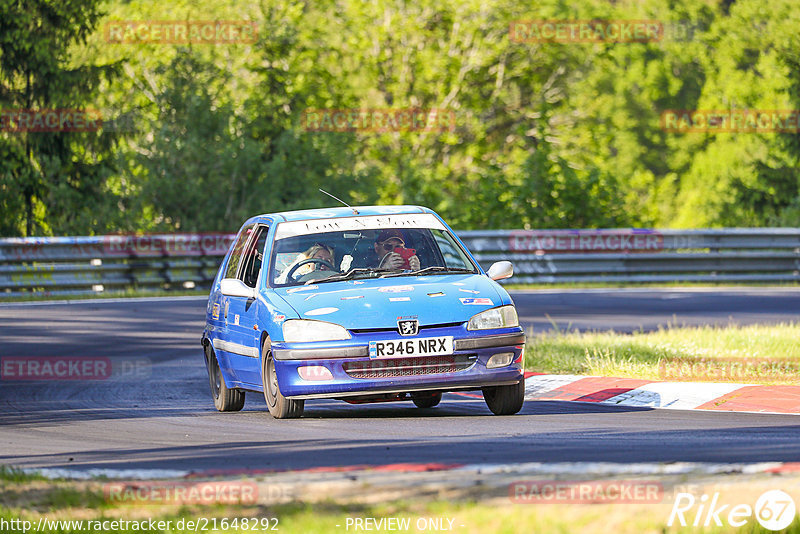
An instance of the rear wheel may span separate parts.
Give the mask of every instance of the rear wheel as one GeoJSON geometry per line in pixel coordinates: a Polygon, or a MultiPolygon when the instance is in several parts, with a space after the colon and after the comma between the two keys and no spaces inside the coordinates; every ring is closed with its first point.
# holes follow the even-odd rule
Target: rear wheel
{"type": "Polygon", "coordinates": [[[416,394],[412,393],[412,400],[418,408],[431,408],[437,406],[440,402],[442,397],[442,393],[428,394],[416,394]]]}
{"type": "Polygon", "coordinates": [[[216,409],[221,412],[239,411],[243,408],[245,401],[245,392],[237,389],[229,389],[226,385],[223,377],[215,354],[210,344],[205,345],[205,355],[212,396],[216,409]]]}
{"type": "Polygon", "coordinates": [[[524,378],[518,383],[513,385],[503,386],[492,386],[482,388],[484,399],[490,410],[496,415],[513,415],[520,411],[523,405],[525,392],[524,382],[524,378]]]}
{"type": "Polygon", "coordinates": [[[281,394],[278,383],[274,361],[271,350],[271,344],[268,337],[262,346],[262,380],[265,398],[269,411],[275,419],[297,418],[302,415],[304,407],[304,400],[298,400],[288,399],[281,394]]]}

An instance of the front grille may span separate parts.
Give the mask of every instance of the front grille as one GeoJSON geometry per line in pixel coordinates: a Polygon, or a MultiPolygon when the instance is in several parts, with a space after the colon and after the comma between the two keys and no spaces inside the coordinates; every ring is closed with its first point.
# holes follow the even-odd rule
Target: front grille
{"type": "Polygon", "coordinates": [[[344,371],[352,378],[363,379],[384,378],[458,372],[468,369],[475,363],[477,355],[444,355],[439,356],[375,359],[369,361],[353,362],[344,362],[343,367],[344,371]]]}
{"type": "MultiPolygon", "coordinates": [[[[354,329],[350,329],[350,331],[357,334],[374,333],[398,333],[398,328],[396,325],[388,328],[374,328],[354,329]]],[[[419,331],[440,328],[445,328],[459,326],[463,324],[463,322],[453,322],[449,323],[443,323],[428,325],[419,325],[419,331]]]]}

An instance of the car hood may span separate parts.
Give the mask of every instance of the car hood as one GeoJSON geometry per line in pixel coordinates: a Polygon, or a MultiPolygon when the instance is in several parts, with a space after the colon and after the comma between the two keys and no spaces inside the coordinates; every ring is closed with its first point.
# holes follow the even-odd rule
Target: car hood
{"type": "Polygon", "coordinates": [[[394,328],[400,316],[416,316],[422,326],[446,323],[465,322],[473,315],[485,309],[492,308],[507,302],[508,296],[502,295],[496,283],[484,275],[433,275],[414,277],[397,277],[381,279],[352,280],[286,288],[276,288],[276,293],[292,306],[300,317],[337,323],[349,329],[394,328]]]}

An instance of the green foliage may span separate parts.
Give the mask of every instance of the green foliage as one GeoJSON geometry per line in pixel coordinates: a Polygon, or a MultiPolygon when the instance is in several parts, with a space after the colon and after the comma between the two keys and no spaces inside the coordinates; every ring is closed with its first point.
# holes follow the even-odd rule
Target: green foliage
{"type": "Polygon", "coordinates": [[[672,109],[800,109],[800,17],[793,0],[719,2],[715,0],[540,2],[533,5],[506,0],[345,1],[213,0],[202,3],[109,0],[102,15],[96,2],[33,0],[25,7],[11,0],[0,0],[0,100],[3,108],[96,106],[109,118],[134,118],[119,128],[108,122],[101,132],[0,134],[0,235],[129,231],[231,231],[252,214],[329,205],[318,186],[352,203],[411,203],[432,206],[457,228],[668,226],[674,227],[800,225],[800,134],[668,133],[660,125],[661,112],[672,109]],[[659,20],[667,29],[663,40],[643,43],[517,43],[509,38],[509,22],[546,19],[659,20]],[[233,44],[107,43],[103,25],[112,20],[238,20],[250,20],[258,24],[257,40],[233,44]],[[454,128],[443,131],[306,132],[301,117],[307,108],[361,109],[442,108],[454,113],[454,128]]]}
{"type": "MultiPolygon", "coordinates": [[[[103,228],[104,213],[101,207],[108,202],[104,184],[113,167],[110,163],[114,140],[112,133],[94,131],[56,132],[13,131],[7,127],[0,134],[0,187],[4,217],[0,223],[0,233],[11,234],[55,231],[69,233],[85,232],[103,228]]],[[[2,0],[0,6],[0,108],[7,111],[69,109],[85,110],[102,83],[111,80],[116,71],[115,66],[69,65],[69,47],[84,42],[102,16],[98,1],[65,0],[58,2],[43,0],[16,1],[2,0]]]]}

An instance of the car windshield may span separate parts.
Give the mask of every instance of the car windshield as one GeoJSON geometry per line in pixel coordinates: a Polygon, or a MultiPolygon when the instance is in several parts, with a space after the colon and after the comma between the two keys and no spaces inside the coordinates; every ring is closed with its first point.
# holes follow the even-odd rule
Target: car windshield
{"type": "Polygon", "coordinates": [[[289,286],[345,280],[397,276],[417,276],[456,273],[478,273],[477,268],[452,235],[443,228],[418,228],[384,226],[377,228],[300,233],[278,231],[272,255],[270,269],[270,278],[272,286],[289,286]]]}

